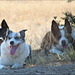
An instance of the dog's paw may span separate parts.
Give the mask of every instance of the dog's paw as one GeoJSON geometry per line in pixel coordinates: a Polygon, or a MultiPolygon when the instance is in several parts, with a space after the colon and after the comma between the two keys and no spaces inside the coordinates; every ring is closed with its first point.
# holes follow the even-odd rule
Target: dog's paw
{"type": "Polygon", "coordinates": [[[12,69],[15,68],[15,69],[23,67],[23,64],[15,64],[11,67],[12,69]]]}
{"type": "Polygon", "coordinates": [[[0,65],[0,69],[7,69],[9,67],[2,65],[0,65]]]}

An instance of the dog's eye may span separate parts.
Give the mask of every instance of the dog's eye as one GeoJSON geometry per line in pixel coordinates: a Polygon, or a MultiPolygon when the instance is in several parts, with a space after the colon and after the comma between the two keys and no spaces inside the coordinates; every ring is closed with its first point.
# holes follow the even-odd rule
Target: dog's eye
{"type": "Polygon", "coordinates": [[[20,38],[19,37],[15,37],[16,40],[20,38]]]}
{"type": "Polygon", "coordinates": [[[12,37],[8,37],[9,41],[11,38],[12,37]]]}

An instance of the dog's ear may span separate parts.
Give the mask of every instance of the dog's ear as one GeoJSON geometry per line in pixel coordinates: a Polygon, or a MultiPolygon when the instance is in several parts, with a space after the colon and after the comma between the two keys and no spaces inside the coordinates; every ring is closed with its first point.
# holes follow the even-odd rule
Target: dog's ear
{"type": "Polygon", "coordinates": [[[53,34],[55,38],[59,40],[61,37],[60,29],[59,28],[56,22],[55,22],[53,19],[51,28],[52,34],[53,34]]]}
{"type": "Polygon", "coordinates": [[[23,30],[19,32],[22,38],[25,38],[25,31],[27,31],[27,29],[23,30]]]}
{"type": "Polygon", "coordinates": [[[11,32],[12,34],[12,31],[8,29],[7,28],[6,35],[7,37],[11,32]]]}
{"type": "Polygon", "coordinates": [[[66,18],[65,20],[65,26],[64,26],[67,31],[67,32],[71,34],[72,32],[72,28],[68,20],[66,18]]]}
{"type": "Polygon", "coordinates": [[[5,20],[3,18],[1,25],[1,27],[6,29],[9,28],[5,20]]]}

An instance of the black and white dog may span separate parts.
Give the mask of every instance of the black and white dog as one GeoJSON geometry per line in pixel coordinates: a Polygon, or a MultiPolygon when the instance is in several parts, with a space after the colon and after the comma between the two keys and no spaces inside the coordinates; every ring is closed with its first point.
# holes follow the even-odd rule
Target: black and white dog
{"type": "MultiPolygon", "coordinates": [[[[18,57],[19,59],[20,55],[19,58],[17,55],[21,54],[22,51],[23,53],[21,56],[21,58],[23,54],[24,56],[23,57],[25,61],[26,57],[28,61],[30,58],[31,63],[32,61],[32,55],[31,46],[26,44],[24,37],[25,39],[25,33],[23,33],[27,30],[23,30],[19,32],[15,33],[10,30],[9,29],[9,28],[5,20],[3,20],[1,24],[0,32],[0,36],[1,40],[0,38],[1,45],[0,43],[1,46],[0,51],[1,55],[0,62],[1,60],[0,65],[0,70],[1,68],[5,68],[5,66],[9,65],[13,65],[15,62],[16,61],[17,61],[19,60],[15,58],[18,57]],[[11,39],[9,38],[11,37],[14,43],[12,45],[12,40],[11,43],[10,42],[11,39]],[[10,58],[7,57],[10,55],[10,58]],[[11,61],[13,60],[11,59],[15,60],[15,61],[11,61]],[[8,62],[9,60],[9,64],[8,62]]],[[[15,67],[11,67],[14,68],[19,68],[17,66],[15,67]]],[[[22,64],[21,65],[22,67],[22,64]]]]}
{"type": "Polygon", "coordinates": [[[24,62],[27,57],[28,57],[30,53],[30,48],[28,44],[27,46],[25,39],[24,40],[25,36],[25,31],[27,30],[23,30],[19,32],[13,32],[8,29],[6,33],[6,35],[5,39],[1,45],[1,52],[0,65],[0,69],[5,68],[7,68],[7,66],[13,66],[10,68],[18,68],[23,67],[24,62]]]}

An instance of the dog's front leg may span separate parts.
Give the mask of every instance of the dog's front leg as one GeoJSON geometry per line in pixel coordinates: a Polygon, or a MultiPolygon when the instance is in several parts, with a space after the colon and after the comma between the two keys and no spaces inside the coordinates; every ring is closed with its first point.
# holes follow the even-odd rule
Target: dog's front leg
{"type": "Polygon", "coordinates": [[[17,63],[15,64],[10,68],[22,68],[23,66],[23,64],[17,63]]]}
{"type": "Polygon", "coordinates": [[[66,53],[59,50],[55,47],[54,46],[48,51],[51,53],[57,53],[55,54],[62,55],[66,53]]]}
{"type": "Polygon", "coordinates": [[[4,65],[2,65],[3,62],[0,56],[0,69],[7,69],[8,67],[4,65]]]}

